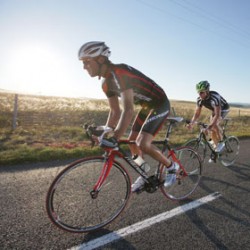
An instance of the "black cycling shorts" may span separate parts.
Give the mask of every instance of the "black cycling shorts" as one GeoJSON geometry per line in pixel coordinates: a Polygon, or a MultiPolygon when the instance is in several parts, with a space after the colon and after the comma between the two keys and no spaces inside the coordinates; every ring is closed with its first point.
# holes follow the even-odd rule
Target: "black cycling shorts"
{"type": "Polygon", "coordinates": [[[132,131],[138,132],[139,133],[141,131],[146,132],[155,136],[157,133],[161,128],[169,113],[170,109],[170,104],[168,100],[165,100],[160,106],[154,109],[148,108],[142,108],[138,113],[136,117],[132,126],[132,131]]]}

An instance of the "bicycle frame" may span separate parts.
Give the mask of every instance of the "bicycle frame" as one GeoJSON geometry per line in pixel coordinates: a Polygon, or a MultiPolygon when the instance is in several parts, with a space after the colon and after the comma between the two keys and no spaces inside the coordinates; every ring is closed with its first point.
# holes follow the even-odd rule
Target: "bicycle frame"
{"type": "MultiPolygon", "coordinates": [[[[218,156],[218,152],[216,152],[212,145],[209,142],[207,138],[207,136],[203,130],[205,128],[209,125],[206,124],[201,122],[197,122],[197,123],[200,127],[200,132],[197,138],[198,142],[200,143],[202,141],[207,145],[211,152],[211,155],[214,160],[216,160],[218,156]]],[[[227,136],[226,135],[226,127],[229,120],[230,119],[227,118],[223,119],[222,133],[223,140],[226,140],[227,136]]]]}
{"type": "MultiPolygon", "coordinates": [[[[125,160],[128,165],[133,169],[141,176],[144,178],[146,183],[150,183],[150,179],[146,172],[139,167],[127,153],[120,148],[121,143],[122,144],[135,144],[135,141],[124,140],[120,140],[118,149],[106,148],[104,149],[105,151],[104,157],[105,159],[104,165],[100,176],[99,177],[91,192],[92,196],[93,197],[97,197],[96,196],[101,189],[102,186],[109,174],[116,156],[125,160]]],[[[151,142],[154,144],[163,145],[162,153],[163,152],[167,149],[168,149],[168,158],[171,157],[179,164],[180,168],[181,171],[182,169],[182,175],[183,177],[187,176],[186,170],[184,168],[178,159],[175,154],[175,151],[169,146],[168,141],[169,136],[174,122],[171,121],[168,127],[166,135],[164,140],[159,140],[151,142]]],[[[159,162],[155,176],[159,180],[160,173],[160,169],[162,165],[160,162],[159,162]]],[[[158,183],[158,184],[162,184],[163,182],[162,183],[158,183]]]]}
{"type": "MultiPolygon", "coordinates": [[[[155,170],[153,174],[147,173],[139,166],[135,162],[127,149],[120,146],[125,145],[135,144],[135,141],[125,140],[120,140],[115,148],[104,148],[104,155],[82,158],[72,163],[61,171],[54,179],[49,188],[46,198],[46,210],[51,221],[60,228],[66,231],[77,233],[84,233],[94,231],[104,227],[116,219],[124,210],[131,196],[131,179],[128,171],[129,166],[138,174],[146,180],[141,189],[135,192],[138,194],[144,191],[148,193],[154,193],[159,189],[166,198],[174,201],[183,200],[190,196],[196,189],[200,181],[202,172],[202,163],[197,153],[192,149],[188,147],[179,147],[173,150],[167,141],[173,124],[178,122],[177,118],[171,118],[166,135],[163,140],[155,140],[151,143],[158,144],[162,144],[159,148],[170,160],[179,163],[180,168],[174,173],[167,171],[165,166],[159,162],[157,166],[151,170],[155,170]],[[168,174],[176,174],[176,181],[170,185],[165,185],[167,173],[168,174]],[[111,198],[112,203],[106,201],[111,198]],[[124,167],[124,163],[130,165],[124,167]],[[124,162],[120,162],[121,158],[124,162]]],[[[96,136],[92,137],[94,131],[93,127],[85,129],[88,137],[97,143],[96,136]]]]}

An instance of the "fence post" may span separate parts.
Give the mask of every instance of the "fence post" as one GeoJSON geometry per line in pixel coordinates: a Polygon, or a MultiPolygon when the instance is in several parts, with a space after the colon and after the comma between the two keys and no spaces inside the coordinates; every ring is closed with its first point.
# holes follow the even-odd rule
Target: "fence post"
{"type": "Polygon", "coordinates": [[[16,129],[17,114],[18,108],[18,94],[15,94],[14,103],[14,111],[13,118],[13,122],[12,126],[13,130],[16,129]]]}

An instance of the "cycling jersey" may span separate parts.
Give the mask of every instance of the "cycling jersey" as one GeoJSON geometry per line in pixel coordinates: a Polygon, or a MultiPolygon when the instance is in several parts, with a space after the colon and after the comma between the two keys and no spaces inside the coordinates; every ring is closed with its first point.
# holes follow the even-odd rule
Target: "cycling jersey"
{"type": "Polygon", "coordinates": [[[134,93],[134,104],[139,104],[143,107],[138,113],[136,117],[132,126],[132,130],[138,132],[143,131],[155,135],[159,130],[161,128],[169,113],[170,108],[170,104],[168,99],[163,89],[152,80],[134,68],[125,64],[110,64],[111,69],[110,72],[105,78],[102,85],[103,90],[107,97],[120,96],[120,93],[128,89],[132,88],[134,93]]]}
{"type": "Polygon", "coordinates": [[[229,109],[229,105],[225,99],[218,93],[214,91],[209,91],[209,93],[208,97],[204,100],[199,97],[197,99],[197,106],[200,107],[204,106],[205,107],[213,111],[214,113],[214,108],[220,105],[222,113],[224,111],[230,110],[229,109]]]}
{"type": "Polygon", "coordinates": [[[166,95],[163,89],[152,80],[139,71],[132,67],[125,64],[110,64],[111,70],[109,74],[105,78],[102,84],[103,90],[107,97],[111,97],[115,95],[120,96],[120,93],[128,89],[132,88],[134,93],[134,100],[135,104],[139,104],[142,106],[153,108],[158,107],[163,101],[168,100],[166,95]]]}

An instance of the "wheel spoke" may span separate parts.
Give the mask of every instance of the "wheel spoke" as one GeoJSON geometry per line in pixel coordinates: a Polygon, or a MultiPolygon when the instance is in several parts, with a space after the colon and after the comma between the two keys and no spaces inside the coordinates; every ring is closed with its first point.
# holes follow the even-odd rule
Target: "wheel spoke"
{"type": "Polygon", "coordinates": [[[98,179],[103,167],[104,159],[100,158],[91,158],[93,159],[82,160],[74,163],[65,169],[57,176],[49,189],[46,202],[48,214],[53,223],[62,229],[72,232],[87,232],[96,230],[112,222],[124,209],[130,195],[130,180],[127,173],[122,166],[115,162],[112,167],[108,176],[98,192],[92,190],[98,179]]]}
{"type": "Polygon", "coordinates": [[[185,144],[186,147],[189,147],[193,149],[200,157],[202,162],[204,162],[206,155],[206,146],[204,142],[202,141],[197,140],[199,139],[193,139],[191,140],[186,143],[185,144]]]}
{"type": "Polygon", "coordinates": [[[237,158],[239,153],[239,147],[240,149],[239,142],[239,141],[237,137],[233,136],[229,136],[225,141],[225,145],[224,150],[220,153],[219,157],[219,161],[225,166],[229,166],[233,164],[237,158]]]}
{"type": "MultiPolygon", "coordinates": [[[[200,181],[202,170],[202,164],[200,158],[197,153],[195,153],[192,149],[185,147],[178,149],[175,152],[178,159],[183,167],[184,167],[184,171],[179,171],[181,172],[177,175],[177,180],[174,184],[169,187],[164,187],[164,185],[161,186],[161,191],[162,191],[164,195],[173,200],[181,200],[186,198],[192,194],[194,192],[198,185],[200,181]],[[185,172],[187,174],[181,174],[185,172]]],[[[161,173],[161,180],[165,180],[164,179],[166,175],[166,167],[162,166],[161,173]]]]}

